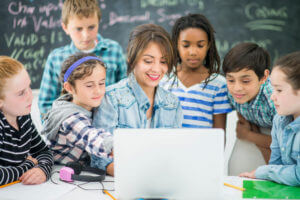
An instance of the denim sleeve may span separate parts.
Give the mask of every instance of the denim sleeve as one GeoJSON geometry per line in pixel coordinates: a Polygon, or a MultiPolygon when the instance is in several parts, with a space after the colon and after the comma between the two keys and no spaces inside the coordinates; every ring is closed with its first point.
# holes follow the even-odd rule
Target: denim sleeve
{"type": "Polygon", "coordinates": [[[269,180],[274,181],[278,183],[284,184],[292,186],[300,186],[300,157],[298,156],[297,164],[293,165],[265,165],[258,168],[257,169],[255,173],[256,178],[269,180]]]}
{"type": "Polygon", "coordinates": [[[118,115],[117,108],[113,105],[112,98],[107,94],[106,94],[103,99],[100,106],[94,111],[93,121],[92,125],[97,128],[101,128],[105,129],[110,132],[113,133],[113,130],[117,127],[118,123],[118,115]]]}
{"type": "Polygon", "coordinates": [[[299,186],[300,184],[300,156],[298,156],[296,164],[292,165],[283,165],[283,163],[281,159],[280,148],[277,137],[276,138],[276,133],[278,130],[276,123],[276,118],[274,118],[274,121],[272,131],[272,142],[270,148],[271,146],[271,157],[269,163],[269,165],[265,165],[257,168],[256,172],[255,173],[256,178],[260,179],[264,179],[274,181],[278,183],[294,186],[299,186]]]}
{"type": "Polygon", "coordinates": [[[102,170],[106,170],[107,165],[108,165],[113,162],[113,159],[112,158],[102,157],[98,157],[94,155],[91,155],[91,167],[102,169],[102,170]]]}
{"type": "MultiPolygon", "coordinates": [[[[100,106],[94,111],[94,113],[92,125],[97,128],[101,128],[105,129],[110,132],[113,133],[114,128],[116,128],[118,123],[118,117],[117,108],[113,105],[112,98],[107,94],[106,94],[103,99],[100,106]]],[[[100,157],[93,155],[91,155],[91,167],[95,167],[104,170],[106,170],[107,165],[109,165],[112,161],[113,163],[113,158],[107,157],[100,157]]]]}
{"type": "Polygon", "coordinates": [[[58,75],[57,74],[55,70],[56,68],[54,64],[57,62],[58,58],[56,58],[50,54],[46,62],[41,82],[39,95],[38,100],[38,105],[40,112],[42,116],[46,114],[51,107],[54,100],[59,97],[61,90],[61,86],[58,75]]]}
{"type": "Polygon", "coordinates": [[[280,148],[278,140],[276,133],[278,131],[278,127],[276,121],[277,121],[275,118],[272,128],[271,134],[272,138],[272,142],[270,146],[271,150],[271,156],[269,162],[270,165],[281,165],[283,164],[281,159],[281,155],[280,148]]]}

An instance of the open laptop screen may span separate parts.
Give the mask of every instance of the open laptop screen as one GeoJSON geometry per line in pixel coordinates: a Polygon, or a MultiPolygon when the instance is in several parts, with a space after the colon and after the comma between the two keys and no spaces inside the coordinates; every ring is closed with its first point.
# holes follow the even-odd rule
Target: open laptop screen
{"type": "Polygon", "coordinates": [[[212,199],[222,199],[223,186],[224,144],[224,133],[222,129],[116,129],[114,133],[114,147],[115,185],[117,199],[153,198],[184,199],[203,199],[207,200],[212,199]]]}

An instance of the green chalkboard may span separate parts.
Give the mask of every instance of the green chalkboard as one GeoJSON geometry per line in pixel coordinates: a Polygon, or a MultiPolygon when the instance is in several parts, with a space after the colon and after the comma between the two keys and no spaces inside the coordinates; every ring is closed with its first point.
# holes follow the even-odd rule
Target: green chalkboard
{"type": "MultiPolygon", "coordinates": [[[[103,36],[116,40],[122,45],[124,52],[126,49],[129,34],[133,27],[145,23],[155,23],[163,26],[170,32],[175,20],[179,17],[191,13],[202,13],[210,20],[216,31],[217,46],[222,59],[226,53],[234,44],[245,41],[249,41],[258,43],[269,50],[273,60],[280,56],[300,49],[300,0],[294,0],[178,0],[99,0],[99,5],[102,9],[103,15],[99,31],[103,36]]],[[[45,61],[50,51],[55,48],[69,43],[70,40],[61,29],[60,22],[61,9],[63,0],[0,0],[0,54],[11,56],[19,60],[26,65],[31,77],[34,89],[39,87],[45,61]]]]}

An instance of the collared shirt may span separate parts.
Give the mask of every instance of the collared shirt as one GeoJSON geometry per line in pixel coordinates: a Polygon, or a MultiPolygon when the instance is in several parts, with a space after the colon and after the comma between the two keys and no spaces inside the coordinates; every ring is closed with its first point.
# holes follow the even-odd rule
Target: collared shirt
{"type": "MultiPolygon", "coordinates": [[[[38,103],[40,111],[42,115],[46,114],[51,107],[54,100],[58,98],[61,92],[62,87],[59,78],[61,71],[61,66],[64,60],[71,55],[77,52],[81,52],[75,46],[73,42],[70,44],[53,50],[49,55],[47,59],[41,83],[38,103]]],[[[101,58],[107,67],[106,72],[106,85],[110,85],[117,82],[122,79],[126,77],[127,66],[125,60],[122,50],[121,46],[115,41],[108,39],[102,38],[99,33],[97,37],[98,42],[95,48],[92,53],[93,53],[101,58]]]]}
{"type": "Polygon", "coordinates": [[[92,120],[88,117],[82,113],[75,113],[62,122],[58,133],[56,137],[49,140],[49,146],[53,153],[55,163],[61,164],[65,164],[68,162],[73,162],[90,160],[86,158],[91,154],[101,157],[108,157],[108,155],[111,151],[112,147],[112,135],[108,132],[103,129],[98,128],[94,128],[91,124],[92,120]]]}
{"type": "Polygon", "coordinates": [[[275,115],[273,123],[272,132],[271,155],[269,163],[270,164],[259,167],[256,171],[255,176],[260,179],[265,179],[274,181],[280,183],[293,186],[300,186],[300,115],[294,120],[292,116],[283,116],[275,115]]]}
{"type": "MultiPolygon", "coordinates": [[[[100,127],[112,131],[116,128],[147,128],[147,119],[146,112],[150,107],[150,103],[148,98],[136,80],[134,75],[131,73],[128,78],[108,87],[104,98],[103,99],[101,104],[94,114],[93,123],[94,127],[100,127]]],[[[176,96],[170,92],[163,89],[159,86],[157,86],[154,100],[153,111],[150,126],[152,128],[180,128],[182,123],[182,112],[180,103],[176,96]]],[[[98,159],[92,156],[92,166],[103,169],[113,160],[98,159]]]]}
{"type": "Polygon", "coordinates": [[[272,126],[273,117],[275,116],[276,112],[276,110],[273,102],[270,97],[271,97],[272,92],[272,88],[269,78],[265,83],[261,85],[260,90],[256,97],[252,100],[243,104],[236,103],[232,95],[228,93],[229,100],[233,107],[235,109],[247,120],[259,126],[260,127],[271,128],[272,126]]]}
{"type": "Polygon", "coordinates": [[[226,81],[224,77],[218,74],[212,74],[209,81],[207,86],[204,81],[198,84],[193,85],[188,88],[184,86],[184,85],[179,79],[174,76],[169,80],[166,76],[160,84],[163,88],[170,91],[178,97],[180,101],[182,106],[183,116],[183,122],[182,127],[189,128],[213,128],[213,115],[222,114],[227,113],[232,111],[232,109],[228,99],[226,81]]]}

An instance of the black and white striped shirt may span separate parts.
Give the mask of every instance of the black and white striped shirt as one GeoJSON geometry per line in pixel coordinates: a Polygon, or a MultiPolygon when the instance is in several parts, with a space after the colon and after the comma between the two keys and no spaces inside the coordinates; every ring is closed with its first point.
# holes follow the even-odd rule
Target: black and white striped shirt
{"type": "Polygon", "coordinates": [[[49,149],[38,133],[35,127],[32,122],[30,115],[23,116],[17,117],[17,122],[20,130],[17,130],[8,123],[5,117],[0,110],[0,185],[6,184],[14,181],[18,180],[21,175],[33,167],[37,167],[44,171],[48,179],[50,175],[53,163],[53,157],[49,149]],[[25,159],[30,155],[38,160],[38,165],[34,166],[34,164],[32,161],[25,159]]]}

